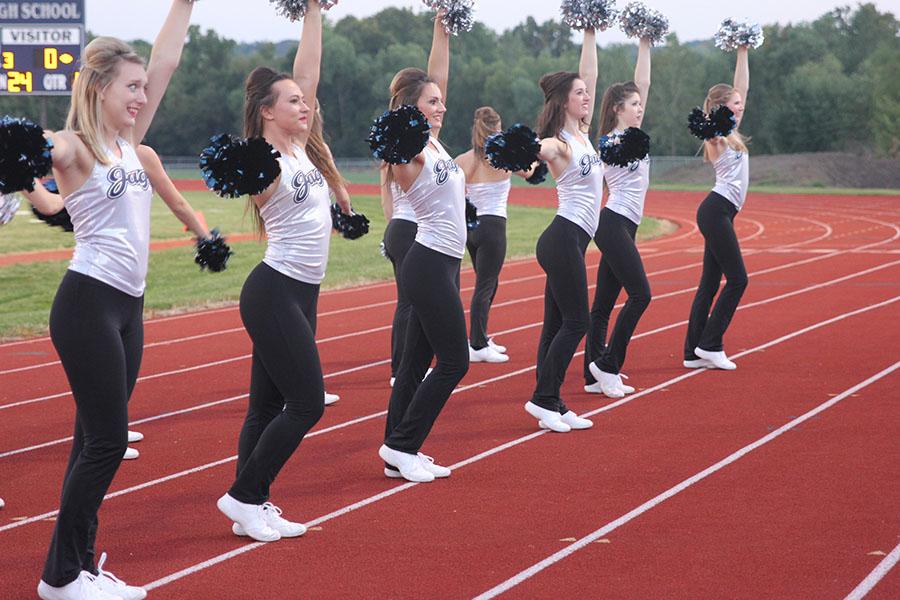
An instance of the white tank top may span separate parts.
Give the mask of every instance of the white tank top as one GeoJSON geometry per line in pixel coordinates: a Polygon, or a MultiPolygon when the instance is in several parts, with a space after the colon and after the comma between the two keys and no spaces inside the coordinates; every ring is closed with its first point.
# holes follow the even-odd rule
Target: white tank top
{"type": "Polygon", "coordinates": [[[729,146],[714,164],[716,175],[716,183],[713,191],[721,195],[727,199],[740,211],[745,203],[749,181],[749,157],[747,153],[734,150],[729,146]]]}
{"type": "Polygon", "coordinates": [[[396,182],[392,182],[389,189],[392,196],[392,204],[393,208],[392,215],[392,219],[400,219],[409,221],[415,223],[417,222],[414,210],[400,187],[396,182]]]}
{"type": "Polygon", "coordinates": [[[591,238],[595,235],[599,221],[599,216],[602,193],[603,166],[599,153],[581,133],[577,138],[565,131],[560,131],[561,138],[566,141],[571,149],[572,159],[570,163],[557,180],[557,191],[559,202],[558,215],[572,221],[586,231],[591,238]]]}
{"type": "Polygon", "coordinates": [[[293,145],[294,157],[283,155],[278,159],[282,170],[277,189],[260,210],[260,215],[265,225],[268,243],[263,262],[284,275],[293,279],[312,284],[320,284],[324,278],[327,265],[332,224],[329,190],[322,174],[310,161],[301,147],[293,145]]]}
{"type": "MultiPolygon", "coordinates": [[[[607,208],[639,225],[642,218],[646,194],[649,187],[650,158],[648,154],[643,160],[632,163],[626,167],[604,164],[604,174],[609,190],[609,194],[606,205],[607,208]]],[[[612,133],[621,134],[620,130],[612,133]]]]}
{"type": "Polygon", "coordinates": [[[510,178],[502,181],[466,184],[466,195],[475,207],[479,216],[486,215],[490,215],[507,218],[507,205],[511,184],[510,178]]]}
{"type": "Polygon", "coordinates": [[[464,256],[467,233],[465,217],[465,174],[433,136],[424,151],[425,165],[410,189],[406,191],[405,196],[414,210],[418,225],[415,241],[435,251],[460,259],[464,256]],[[432,144],[438,149],[433,149],[432,144]]]}
{"type": "Polygon", "coordinates": [[[131,145],[120,137],[117,142],[122,154],[121,159],[107,148],[107,154],[113,162],[109,165],[95,164],[89,177],[79,189],[64,199],[64,205],[70,216],[74,228],[75,248],[69,269],[101,281],[131,296],[140,297],[144,292],[148,261],[152,189],[148,178],[131,145]]]}

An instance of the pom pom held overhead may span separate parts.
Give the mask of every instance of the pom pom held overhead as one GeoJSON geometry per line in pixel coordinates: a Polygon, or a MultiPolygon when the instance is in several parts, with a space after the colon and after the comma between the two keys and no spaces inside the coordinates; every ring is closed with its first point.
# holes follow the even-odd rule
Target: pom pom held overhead
{"type": "Polygon", "coordinates": [[[652,45],[657,45],[663,42],[669,31],[669,23],[665,16],[658,11],[651,9],[641,2],[630,2],[622,11],[619,17],[619,23],[621,28],[629,37],[641,39],[647,37],[652,45]]]}
{"type": "Polygon", "coordinates": [[[756,49],[760,47],[764,42],[764,35],[760,25],[744,21],[740,21],[730,18],[723,21],[719,29],[714,36],[715,45],[719,48],[725,51],[733,51],[740,47],[745,46],[756,49]]]}
{"type": "Polygon", "coordinates": [[[611,26],[616,20],[618,13],[615,7],[615,0],[562,0],[560,7],[563,23],[574,29],[580,30],[593,29],[602,31],[611,26]]]}

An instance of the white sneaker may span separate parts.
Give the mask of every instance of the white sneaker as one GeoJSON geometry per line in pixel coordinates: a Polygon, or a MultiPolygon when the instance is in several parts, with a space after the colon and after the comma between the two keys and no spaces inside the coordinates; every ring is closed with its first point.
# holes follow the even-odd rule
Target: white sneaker
{"type": "Polygon", "coordinates": [[[529,401],[524,406],[525,410],[532,416],[545,424],[547,429],[557,432],[567,432],[571,431],[571,427],[561,420],[561,416],[558,412],[545,409],[529,401]]]}
{"type": "Polygon", "coordinates": [[[715,368],[726,370],[735,370],[737,366],[736,364],[728,359],[724,351],[718,351],[716,352],[704,350],[698,346],[694,351],[696,355],[700,358],[708,360],[713,366],[715,368]]]}
{"type": "Polygon", "coordinates": [[[399,479],[403,478],[398,469],[392,468],[384,467],[384,475],[389,478],[395,479],[399,479]]]}
{"type": "Polygon", "coordinates": [[[379,456],[387,463],[397,468],[403,478],[415,482],[429,482],[433,481],[435,477],[430,471],[426,470],[418,455],[398,451],[382,445],[379,450],[379,456]]]}
{"type": "MultiPolygon", "coordinates": [[[[588,429],[593,426],[593,422],[588,419],[580,417],[571,410],[563,414],[561,417],[562,422],[570,426],[571,430],[579,430],[588,429]]],[[[549,429],[543,421],[539,421],[538,423],[541,429],[549,429]]]]}
{"type": "Polygon", "coordinates": [[[0,499],[0,509],[1,509],[5,506],[5,502],[1,497],[0,499]]]}
{"type": "Polygon", "coordinates": [[[715,368],[713,364],[709,361],[705,359],[699,358],[701,359],[685,360],[683,362],[683,366],[690,369],[711,368],[715,368]]]}
{"type": "Polygon", "coordinates": [[[622,379],[628,379],[628,376],[620,372],[618,376],[619,378],[619,387],[624,394],[630,394],[635,392],[635,388],[624,383],[622,379]]]}
{"type": "Polygon", "coordinates": [[[239,524],[246,535],[260,542],[269,542],[276,541],[281,538],[281,534],[268,525],[264,504],[257,505],[240,502],[226,493],[217,502],[217,506],[221,512],[234,522],[239,524]]]}
{"type": "Polygon", "coordinates": [[[469,350],[469,355],[470,363],[486,362],[489,363],[502,363],[508,361],[509,357],[506,355],[498,352],[489,346],[485,346],[484,348],[477,350],[473,349],[470,345],[469,350]]]}
{"type": "Polygon", "coordinates": [[[123,460],[132,460],[137,459],[140,455],[139,451],[133,448],[128,447],[125,452],[123,456],[123,460]]]}
{"type": "MultiPolygon", "coordinates": [[[[300,523],[290,522],[282,517],[282,510],[270,502],[267,502],[262,505],[265,511],[266,522],[269,526],[280,534],[282,538],[288,538],[303,536],[307,530],[306,526],[300,523]]],[[[239,523],[235,522],[232,526],[233,533],[238,536],[245,536],[247,535],[243,528],[239,523]]]]}
{"type": "Polygon", "coordinates": [[[583,389],[586,393],[590,393],[601,394],[602,390],[599,381],[595,381],[593,384],[585,385],[583,389]]]}
{"type": "Polygon", "coordinates": [[[127,438],[128,443],[133,443],[138,442],[144,439],[144,435],[140,432],[134,431],[129,430],[127,435],[128,439],[127,438]]]}
{"type": "Polygon", "coordinates": [[[436,478],[445,478],[450,476],[452,471],[448,468],[443,466],[437,465],[432,457],[419,452],[418,455],[424,469],[430,473],[436,478]]]}
{"type": "Polygon", "coordinates": [[[324,394],[324,404],[327,406],[333,404],[339,400],[340,396],[336,394],[331,394],[326,391],[324,394]]]}
{"type": "Polygon", "coordinates": [[[38,583],[37,592],[39,597],[43,600],[124,600],[121,596],[107,593],[98,587],[96,577],[87,571],[82,571],[76,580],[62,587],[51,586],[42,580],[38,583]]]}
{"type": "Polygon", "coordinates": [[[490,347],[499,353],[506,354],[507,350],[505,346],[494,343],[493,339],[488,337],[488,346],[490,347]]]}
{"type": "Polygon", "coordinates": [[[600,385],[601,392],[605,395],[611,398],[620,398],[624,397],[624,392],[619,388],[620,382],[618,375],[604,372],[592,361],[588,366],[591,373],[600,385]]]}
{"type": "Polygon", "coordinates": [[[142,600],[147,597],[147,592],[142,587],[130,586],[111,573],[103,570],[103,566],[106,561],[107,553],[103,552],[97,565],[98,571],[95,581],[98,587],[105,592],[114,596],[123,598],[125,600],[142,600]]]}

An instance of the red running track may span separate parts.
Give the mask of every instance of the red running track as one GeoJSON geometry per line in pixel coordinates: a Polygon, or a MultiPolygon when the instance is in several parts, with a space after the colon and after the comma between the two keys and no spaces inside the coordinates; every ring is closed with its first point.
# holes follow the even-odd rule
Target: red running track
{"type": "MultiPolygon", "coordinates": [[[[702,243],[691,222],[700,195],[653,195],[647,211],[683,225],[675,234],[641,246],[654,297],[631,345],[626,369],[639,393],[617,402],[581,392],[581,356],[574,360],[563,390],[570,407],[593,416],[595,428],[563,435],[542,433],[520,407],[530,395],[541,314],[542,273],[532,260],[507,264],[491,317],[491,329],[513,357],[503,365],[474,365],[441,416],[424,450],[455,469],[451,479],[422,486],[383,479],[377,454],[388,393],[388,337],[394,292],[390,283],[323,294],[319,336],[327,388],[342,395],[282,472],[272,494],[287,516],[312,524],[306,537],[262,546],[234,538],[213,503],[230,483],[236,439],[245,408],[249,345],[234,308],[148,321],[144,364],[131,406],[131,419],[146,436],[140,460],[123,464],[101,512],[100,549],[110,553],[110,569],[131,583],[150,584],[152,598],[323,597],[472,597],[488,592],[517,597],[845,597],[881,564],[870,598],[900,596],[898,570],[883,567],[899,541],[898,451],[896,322],[900,316],[900,217],[895,198],[784,197],[753,195],[736,222],[751,281],[725,342],[740,367],[734,373],[685,371],[680,366],[684,321],[699,274],[702,243]]],[[[0,514],[1,598],[32,597],[52,527],[73,410],[64,377],[48,340],[0,345],[0,491],[8,505],[0,514]]],[[[471,297],[472,272],[463,272],[464,301],[471,297]]]]}

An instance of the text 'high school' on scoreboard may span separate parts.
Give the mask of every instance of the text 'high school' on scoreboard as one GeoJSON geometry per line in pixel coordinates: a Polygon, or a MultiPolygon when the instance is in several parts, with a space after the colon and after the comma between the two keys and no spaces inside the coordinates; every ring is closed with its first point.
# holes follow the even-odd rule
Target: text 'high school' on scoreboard
{"type": "Polygon", "coordinates": [[[69,94],[77,77],[81,55],[85,43],[84,26],[85,17],[84,0],[48,0],[42,1],[0,0],[0,95],[52,95],[69,94]]]}

